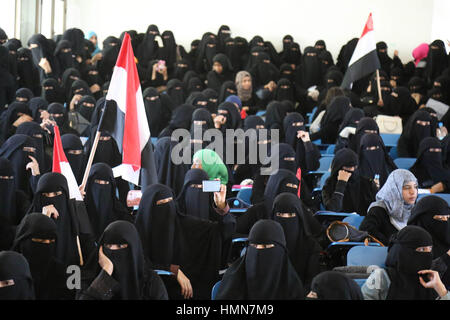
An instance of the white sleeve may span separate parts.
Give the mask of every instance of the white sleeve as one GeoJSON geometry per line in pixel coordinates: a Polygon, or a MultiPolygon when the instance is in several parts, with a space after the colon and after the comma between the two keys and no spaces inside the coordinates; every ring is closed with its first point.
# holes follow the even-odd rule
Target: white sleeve
{"type": "Polygon", "coordinates": [[[391,282],[387,273],[385,269],[379,268],[373,271],[364,284],[361,289],[363,296],[365,300],[385,300],[387,296],[390,285],[391,282]]]}

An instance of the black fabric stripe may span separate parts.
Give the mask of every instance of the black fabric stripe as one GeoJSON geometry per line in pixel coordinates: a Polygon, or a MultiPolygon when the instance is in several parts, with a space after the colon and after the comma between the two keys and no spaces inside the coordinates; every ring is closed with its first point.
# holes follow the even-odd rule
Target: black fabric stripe
{"type": "Polygon", "coordinates": [[[376,50],[372,50],[348,67],[341,85],[341,88],[350,89],[350,85],[354,82],[358,80],[375,71],[381,67],[378,56],[376,50]]]}

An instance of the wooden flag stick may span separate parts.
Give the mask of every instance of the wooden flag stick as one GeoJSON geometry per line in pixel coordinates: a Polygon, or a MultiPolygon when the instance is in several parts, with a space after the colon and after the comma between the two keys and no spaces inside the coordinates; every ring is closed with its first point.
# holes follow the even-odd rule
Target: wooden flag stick
{"type": "Polygon", "coordinates": [[[80,259],[80,266],[83,266],[84,264],[81,248],[79,237],[77,234],[76,238],[78,250],[79,255],[80,259]]]}
{"type": "Polygon", "coordinates": [[[98,144],[99,138],[100,140],[101,132],[99,131],[97,131],[95,137],[91,151],[89,157],[88,161],[83,178],[82,183],[80,187],[80,191],[83,195],[84,191],[92,164],[95,154],[96,149],[98,144]]]}
{"type": "Polygon", "coordinates": [[[381,100],[381,105],[383,105],[384,104],[382,98],[381,89],[380,80],[379,69],[377,69],[376,72],[377,79],[377,83],[379,99],[378,104],[381,100]]]}

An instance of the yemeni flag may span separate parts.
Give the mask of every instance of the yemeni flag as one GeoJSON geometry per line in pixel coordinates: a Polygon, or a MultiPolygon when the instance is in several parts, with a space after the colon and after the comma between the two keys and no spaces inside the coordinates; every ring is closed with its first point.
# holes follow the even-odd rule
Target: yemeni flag
{"type": "Polygon", "coordinates": [[[67,159],[63,149],[59,130],[59,126],[54,126],[54,135],[53,158],[53,163],[52,172],[56,172],[64,175],[67,181],[69,190],[69,197],[75,199],[79,201],[83,201],[78,185],[70,165],[67,159]]]}
{"type": "Polygon", "coordinates": [[[351,89],[352,83],[364,77],[380,68],[380,64],[376,49],[376,42],[374,36],[372,14],[371,12],[366,23],[362,34],[353,53],[340,88],[351,89]]]}
{"type": "Polygon", "coordinates": [[[129,34],[126,33],[114,68],[106,100],[114,100],[117,105],[117,110],[114,123],[104,124],[111,129],[111,136],[116,140],[119,150],[122,155],[122,164],[113,169],[114,176],[119,177],[130,182],[143,188],[148,185],[153,183],[157,183],[157,177],[150,132],[147,120],[141,88],[134,55],[129,34]]]}

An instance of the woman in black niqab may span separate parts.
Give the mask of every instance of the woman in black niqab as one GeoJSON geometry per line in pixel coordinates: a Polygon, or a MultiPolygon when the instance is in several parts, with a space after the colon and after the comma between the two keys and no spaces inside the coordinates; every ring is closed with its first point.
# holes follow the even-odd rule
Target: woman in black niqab
{"type": "Polygon", "coordinates": [[[132,216],[120,201],[116,198],[116,184],[111,167],[104,163],[96,163],[91,168],[88,179],[86,183],[86,194],[85,198],[86,208],[94,231],[95,239],[99,239],[106,227],[111,223],[117,220],[125,220],[133,222],[132,216]]]}
{"type": "Polygon", "coordinates": [[[408,157],[412,158],[417,157],[420,142],[425,138],[430,137],[436,137],[436,130],[432,131],[432,118],[429,112],[425,110],[419,109],[411,116],[403,130],[397,144],[397,151],[399,157],[408,157]]]}
{"type": "Polygon", "coordinates": [[[65,266],[55,257],[55,244],[57,241],[57,227],[54,221],[47,216],[39,212],[40,213],[31,213],[24,217],[17,229],[16,235],[12,249],[17,252],[22,254],[27,260],[29,264],[35,290],[36,300],[68,300],[74,298],[74,293],[67,288],[66,280],[67,275],[65,266]]]}
{"type": "Polygon", "coordinates": [[[55,247],[55,256],[66,266],[73,264],[79,264],[79,257],[76,239],[78,228],[78,221],[75,216],[76,214],[73,202],[69,201],[69,191],[66,178],[62,174],[53,172],[42,175],[37,185],[32,204],[28,213],[37,212],[43,212],[43,207],[50,205],[54,206],[58,212],[59,216],[54,220],[57,226],[57,240],[55,247]]]}
{"type": "Polygon", "coordinates": [[[32,113],[33,121],[39,124],[42,122],[41,113],[43,111],[47,110],[48,106],[48,103],[44,98],[40,97],[35,97],[30,100],[29,105],[29,109],[30,109],[32,113]]]}
{"type": "Polygon", "coordinates": [[[65,99],[64,88],[60,87],[57,80],[52,78],[48,78],[42,82],[42,95],[43,97],[47,102],[49,104],[56,102],[60,103],[64,103],[65,99]]]}
{"type": "Polygon", "coordinates": [[[16,134],[24,134],[32,138],[34,141],[36,149],[35,153],[35,157],[39,164],[40,173],[42,174],[48,172],[50,169],[51,158],[46,152],[46,147],[48,147],[50,140],[50,138],[45,130],[40,127],[40,125],[33,121],[20,124],[16,131],[16,134]]]}
{"type": "Polygon", "coordinates": [[[150,131],[152,137],[158,137],[161,132],[166,126],[170,118],[171,112],[168,108],[164,108],[158,92],[155,88],[149,87],[144,90],[143,94],[145,111],[146,111],[147,119],[150,131]]]}
{"type": "Polygon", "coordinates": [[[51,117],[53,117],[59,128],[60,128],[61,134],[71,133],[76,135],[78,136],[80,135],[77,130],[73,129],[75,128],[70,127],[69,122],[67,109],[60,103],[59,103],[54,102],[49,105],[47,110],[51,117]]]}
{"type": "Polygon", "coordinates": [[[59,74],[59,70],[58,65],[55,60],[52,47],[49,40],[41,34],[34,34],[28,41],[28,47],[33,46],[31,49],[34,64],[39,71],[40,79],[41,82],[45,80],[46,78],[51,77],[55,77],[59,74]],[[48,74],[45,73],[44,69],[39,66],[40,61],[45,57],[50,65],[52,71],[48,74]]]}
{"type": "Polygon", "coordinates": [[[180,80],[176,78],[168,81],[167,85],[167,89],[166,91],[170,98],[172,103],[173,109],[174,110],[175,109],[182,104],[183,104],[186,98],[185,95],[185,89],[183,84],[181,80],[180,80]]]}
{"type": "Polygon", "coordinates": [[[386,270],[391,281],[386,300],[434,300],[437,296],[436,292],[432,289],[424,288],[419,281],[418,271],[431,269],[431,266],[433,257],[432,252],[423,252],[415,250],[420,247],[425,247],[433,245],[432,237],[428,232],[420,227],[414,226],[406,226],[395,235],[390,240],[386,262],[386,270]]]}
{"type": "Polygon", "coordinates": [[[0,300],[35,300],[35,294],[32,277],[29,265],[26,259],[23,255],[13,251],[0,251],[0,281],[8,281],[9,279],[10,284],[0,288],[0,300]]]}
{"type": "Polygon", "coordinates": [[[443,71],[448,67],[448,58],[446,48],[444,42],[441,40],[435,40],[429,45],[430,51],[429,49],[428,55],[426,59],[427,63],[425,70],[425,80],[427,81],[428,85],[432,85],[434,80],[441,75],[443,71]]]}
{"type": "Polygon", "coordinates": [[[249,246],[244,255],[235,262],[228,269],[225,273],[217,293],[216,299],[221,300],[233,299],[240,300],[301,300],[305,297],[303,285],[294,268],[289,258],[288,252],[286,248],[286,242],[283,230],[279,223],[271,220],[262,220],[254,225],[249,235],[249,246]]]}
{"type": "Polygon", "coordinates": [[[442,154],[442,145],[438,138],[434,137],[427,137],[420,142],[416,161],[410,169],[411,172],[417,177],[420,187],[425,188],[429,188],[440,182],[443,184],[444,192],[450,188],[450,170],[443,167],[442,154]]]}
{"type": "MultiPolygon", "coordinates": [[[[20,48],[17,52],[17,70],[19,79],[18,80],[18,86],[28,88],[33,91],[35,96],[39,96],[41,92],[39,70],[34,64],[31,50],[27,48],[20,48]]],[[[53,79],[52,77],[48,79],[53,79]]]]}
{"type": "Polygon", "coordinates": [[[291,261],[300,279],[304,285],[306,295],[310,287],[312,279],[319,273],[319,257],[321,249],[320,244],[311,236],[311,232],[308,220],[304,215],[310,213],[304,213],[301,201],[297,196],[290,193],[282,193],[275,198],[271,218],[282,226],[286,239],[286,247],[291,261]]]}
{"type": "MultiPolygon", "coordinates": [[[[131,223],[126,221],[115,221],[107,226],[99,241],[99,246],[101,246],[103,253],[113,264],[113,273],[110,275],[97,264],[95,270],[98,275],[89,287],[78,296],[77,299],[84,300],[97,300],[101,299],[114,300],[167,300],[167,292],[161,279],[145,260],[142,244],[135,226],[131,223]],[[120,248],[112,248],[113,244],[120,248]]],[[[98,255],[96,257],[98,261],[98,255]]]]}
{"type": "Polygon", "coordinates": [[[326,271],[317,275],[313,280],[311,286],[311,290],[314,294],[310,293],[307,297],[307,299],[328,300],[364,300],[361,289],[355,281],[342,272],[334,271],[326,271]],[[315,297],[311,296],[315,294],[315,297]]]}
{"type": "Polygon", "coordinates": [[[450,247],[450,224],[449,220],[442,219],[450,214],[450,209],[448,203],[441,197],[433,195],[430,195],[419,200],[411,211],[411,215],[408,221],[408,225],[415,225],[423,228],[429,232],[433,240],[433,257],[436,258],[446,254],[450,247]]]}
{"type": "Polygon", "coordinates": [[[397,167],[390,156],[384,144],[382,139],[378,134],[368,133],[362,136],[358,152],[359,162],[359,171],[361,175],[369,179],[373,179],[375,175],[379,175],[379,182],[380,188],[384,185],[390,173],[396,169],[397,167]]]}
{"type": "Polygon", "coordinates": [[[82,143],[79,137],[73,134],[65,134],[61,136],[62,146],[71,168],[77,181],[78,185],[81,185],[86,165],[87,159],[84,152],[82,143]]]}
{"type": "MultiPolygon", "coordinates": [[[[61,40],[57,45],[54,54],[59,64],[60,69],[61,73],[65,71],[66,69],[75,67],[76,63],[72,53],[71,43],[67,40],[61,40]]],[[[59,74],[58,77],[62,77],[62,74],[59,74]]]]}

